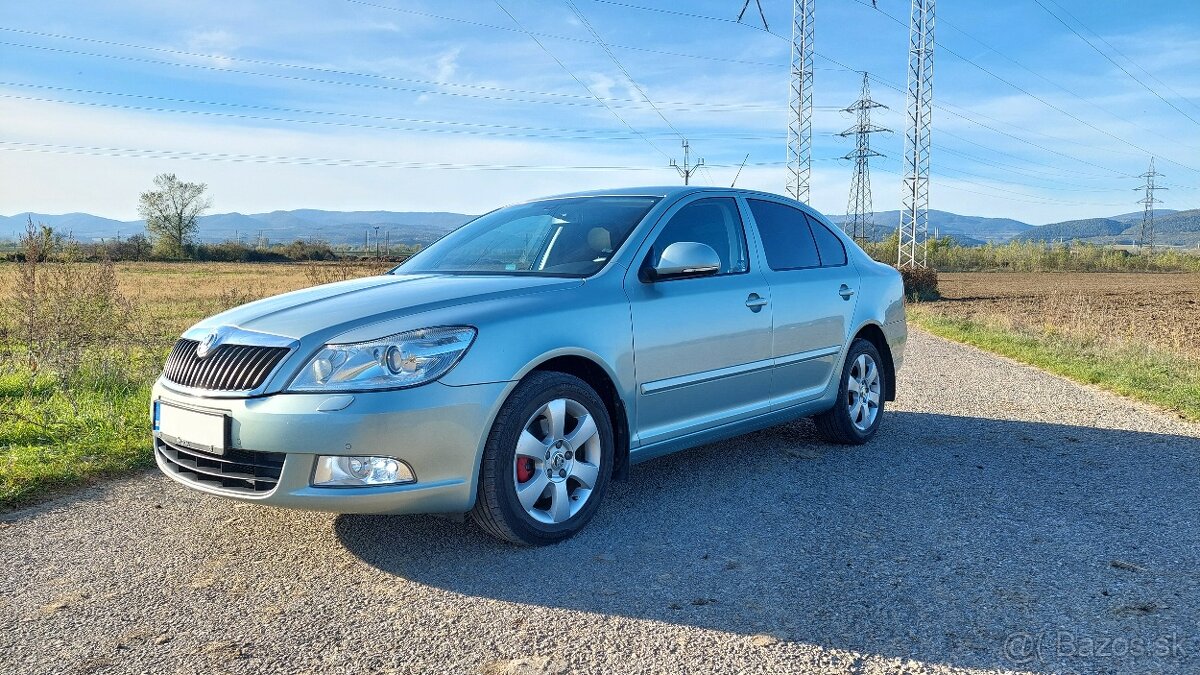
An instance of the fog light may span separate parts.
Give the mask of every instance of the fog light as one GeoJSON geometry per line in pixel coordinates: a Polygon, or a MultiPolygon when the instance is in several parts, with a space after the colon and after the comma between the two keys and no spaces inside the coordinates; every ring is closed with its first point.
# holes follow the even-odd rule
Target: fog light
{"type": "Polygon", "coordinates": [[[318,456],[312,484],[319,487],[354,487],[399,484],[415,482],[415,476],[409,466],[403,461],[389,457],[365,456],[318,456]]]}

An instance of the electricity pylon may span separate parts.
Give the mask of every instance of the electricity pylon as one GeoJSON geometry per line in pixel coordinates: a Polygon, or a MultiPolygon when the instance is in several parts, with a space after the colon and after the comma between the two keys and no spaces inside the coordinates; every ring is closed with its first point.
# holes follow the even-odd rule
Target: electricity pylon
{"type": "MultiPolygon", "coordinates": [[[[764,11],[762,7],[761,0],[754,0],[756,3],[759,15],[763,25],[763,30],[770,32],[770,28],[767,22],[764,11]]],[[[745,0],[737,19],[738,24],[742,21],[743,17],[749,6],[750,0],[745,0]]]]}
{"type": "Polygon", "coordinates": [[[1155,178],[1163,175],[1155,170],[1153,157],[1151,158],[1149,170],[1138,177],[1146,179],[1144,185],[1135,189],[1144,191],[1144,197],[1137,203],[1144,204],[1144,209],[1139,241],[1139,250],[1152,255],[1154,247],[1154,204],[1162,202],[1154,196],[1155,191],[1168,189],[1155,184],[1155,178]]]}
{"type": "Polygon", "coordinates": [[[871,99],[868,74],[864,72],[860,98],[843,111],[857,115],[857,124],[838,135],[842,137],[855,136],[856,147],[843,158],[855,161],[855,166],[846,213],[847,217],[842,226],[844,231],[861,244],[878,239],[874,221],[869,166],[869,158],[885,156],[870,148],[870,135],[874,133],[891,133],[891,130],[872,124],[870,112],[874,109],[887,107],[871,99]]]}
{"type": "Polygon", "coordinates": [[[898,267],[923,268],[927,267],[927,248],[929,189],[930,145],[934,48],[935,0],[912,0],[910,22],[910,44],[908,65],[907,106],[907,125],[905,139],[905,172],[902,191],[902,208],[899,228],[898,267]]]}
{"type": "Polygon", "coordinates": [[[676,169],[679,174],[683,179],[685,185],[689,185],[691,176],[700,168],[704,166],[704,158],[699,159],[694,165],[690,161],[690,145],[685,138],[682,142],[683,154],[683,164],[679,166],[674,159],[670,159],[670,166],[676,169]]]}
{"type": "Polygon", "coordinates": [[[809,187],[811,172],[811,133],[813,66],[813,10],[815,0],[794,0],[794,4],[789,105],[789,123],[787,147],[787,191],[794,199],[804,202],[809,201],[809,187]]]}

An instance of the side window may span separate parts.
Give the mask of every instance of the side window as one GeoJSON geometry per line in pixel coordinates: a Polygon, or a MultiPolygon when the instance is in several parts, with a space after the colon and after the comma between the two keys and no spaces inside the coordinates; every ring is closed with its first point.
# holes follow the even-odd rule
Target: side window
{"type": "Polygon", "coordinates": [[[776,271],[818,267],[822,263],[805,215],[802,211],[786,205],[768,201],[748,199],[748,204],[756,222],[769,267],[776,271]]]}
{"type": "Polygon", "coordinates": [[[748,269],[747,251],[743,227],[735,200],[731,198],[707,198],[688,204],[673,216],[658,236],[651,255],[654,260],[673,242],[698,242],[710,246],[720,258],[722,264],[718,274],[745,273],[748,269]]]}
{"type": "Polygon", "coordinates": [[[841,266],[847,264],[847,254],[844,246],[840,239],[821,223],[814,218],[808,217],[813,236],[816,242],[820,256],[822,266],[827,267],[841,266]]]}

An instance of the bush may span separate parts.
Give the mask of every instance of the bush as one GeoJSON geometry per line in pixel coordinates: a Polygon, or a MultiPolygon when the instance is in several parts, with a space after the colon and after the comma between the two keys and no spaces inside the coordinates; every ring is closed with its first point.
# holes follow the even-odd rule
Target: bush
{"type": "Polygon", "coordinates": [[[10,300],[18,323],[15,333],[29,370],[42,373],[48,365],[57,374],[71,376],[78,370],[86,354],[94,350],[110,352],[117,346],[129,343],[134,333],[134,306],[119,290],[114,265],[109,259],[96,264],[84,262],[83,252],[71,242],[63,243],[48,226],[35,227],[30,219],[20,241],[22,256],[16,291],[10,300]]]}
{"type": "Polygon", "coordinates": [[[906,299],[916,301],[937,300],[940,296],[937,289],[937,272],[931,268],[910,268],[906,267],[899,269],[903,281],[906,299]]]}

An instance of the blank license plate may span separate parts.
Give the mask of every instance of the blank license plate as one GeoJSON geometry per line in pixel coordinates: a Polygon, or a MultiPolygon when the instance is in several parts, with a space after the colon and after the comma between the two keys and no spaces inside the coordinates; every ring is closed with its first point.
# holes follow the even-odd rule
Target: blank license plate
{"type": "Polygon", "coordinates": [[[181,408],[158,401],[155,405],[155,428],[161,434],[187,447],[215,454],[224,454],[226,447],[226,419],[224,415],[207,413],[181,408]]]}

